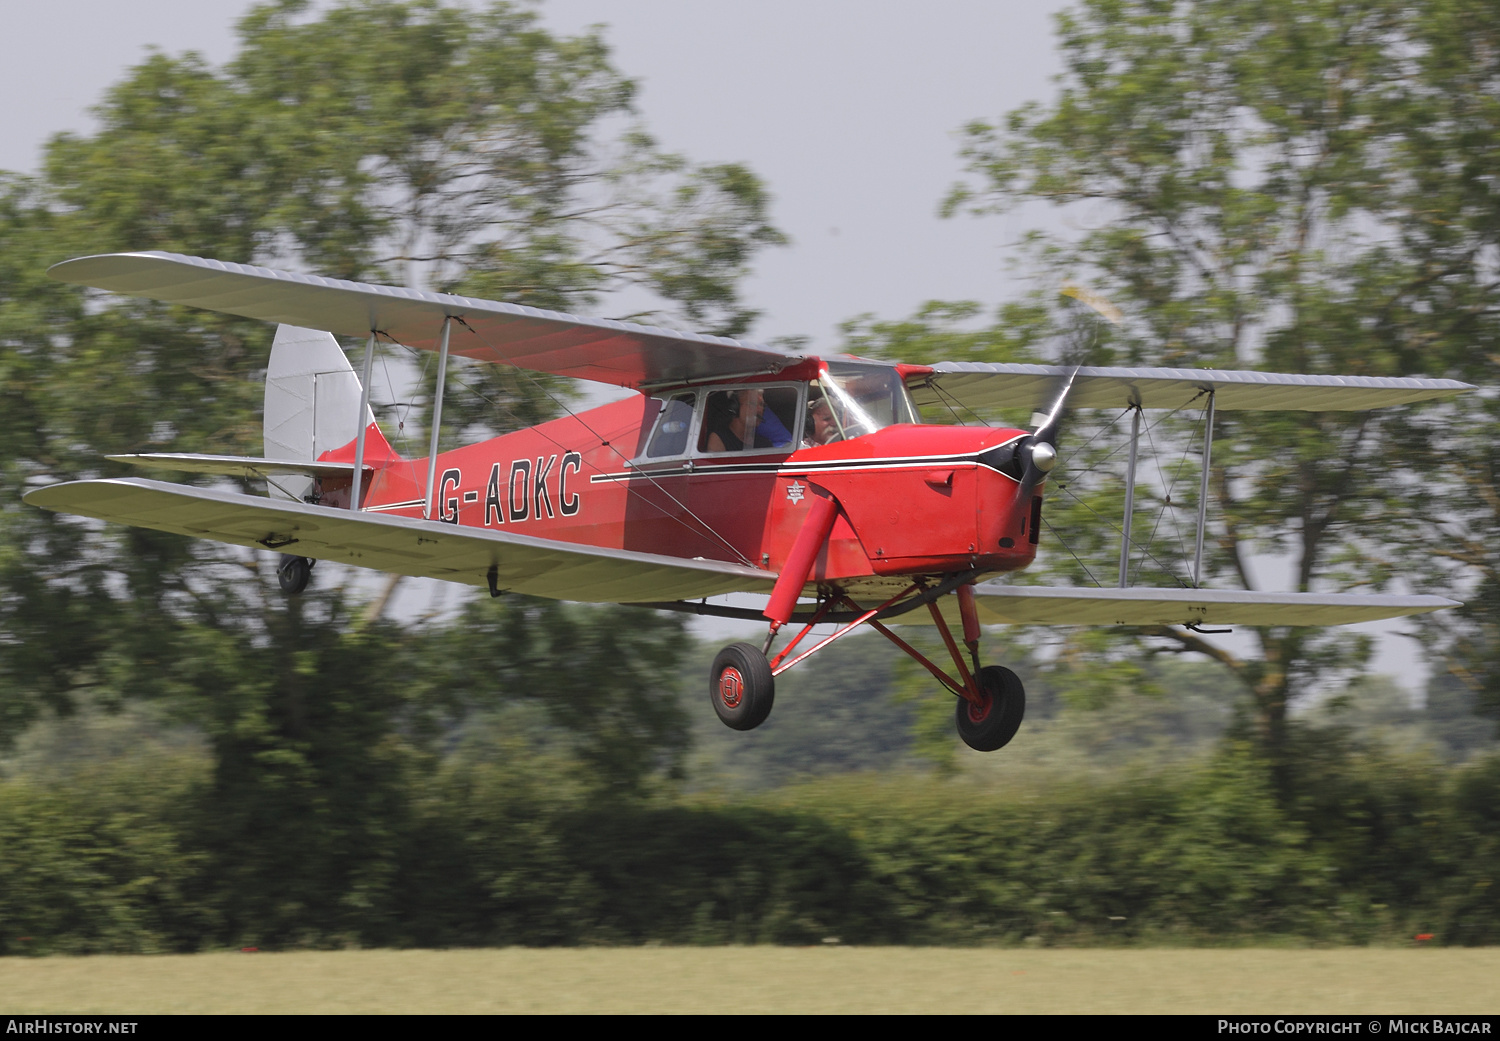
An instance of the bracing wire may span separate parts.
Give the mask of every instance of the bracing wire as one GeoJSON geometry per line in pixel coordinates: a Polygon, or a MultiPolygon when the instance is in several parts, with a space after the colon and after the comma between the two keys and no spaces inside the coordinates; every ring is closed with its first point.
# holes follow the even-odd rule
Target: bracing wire
{"type": "MultiPolygon", "coordinates": [[[[759,567],[678,498],[665,488],[648,471],[634,470],[639,475],[701,526],[702,532],[697,531],[680,516],[670,515],[672,519],[694,534],[706,533],[720,542],[743,563],[751,567],[759,567]]],[[[600,442],[602,446],[611,448],[628,465],[630,460],[543,384],[520,366],[510,365],[521,377],[530,381],[557,408],[575,421],[600,442]]],[[[522,423],[521,417],[507,404],[495,401],[474,386],[456,376],[450,377],[462,387],[493,407],[504,410],[515,422],[522,423]]],[[[463,325],[493,351],[495,346],[459,316],[452,319],[463,325]]],[[[534,425],[531,429],[565,452],[572,450],[538,427],[534,425]]],[[[656,508],[660,508],[626,482],[625,489],[627,494],[634,495],[656,508]]],[[[387,336],[394,343],[414,353],[416,349],[387,336]]],[[[595,463],[586,463],[600,474],[607,473],[595,463]]]]}
{"type": "MultiPolygon", "coordinates": [[[[1120,524],[1101,514],[1091,505],[1069,487],[1065,486],[1060,486],[1059,490],[1068,495],[1076,502],[1115,532],[1123,536],[1123,529],[1120,524]]],[[[1163,562],[1147,547],[1132,539],[1132,548],[1140,550],[1143,554],[1160,567],[1164,573],[1171,575],[1171,569],[1163,562]]],[[[1187,586],[1181,579],[1177,579],[1181,585],[1187,586]]]]}
{"type": "MultiPolygon", "coordinates": [[[[413,407],[411,402],[400,403],[396,401],[395,383],[389,371],[388,360],[383,351],[379,360],[393,400],[392,404],[397,413],[396,443],[403,458],[407,463],[413,483],[419,482],[420,475],[415,465],[415,454],[407,436],[406,425],[413,407]]],[[[419,384],[424,381],[431,359],[430,352],[423,352],[417,379],[419,384]]],[[[394,344],[394,340],[386,334],[382,334],[394,344]]]]}
{"type": "Polygon", "coordinates": [[[1055,538],[1062,547],[1075,561],[1097,588],[1103,586],[1080,556],[1071,548],[1052,525],[1046,519],[1044,514],[1041,519],[1048,532],[1050,537],[1055,538]]]}
{"type": "MultiPolygon", "coordinates": [[[[1106,433],[1115,428],[1123,418],[1131,414],[1133,407],[1123,411],[1110,422],[1101,426],[1089,440],[1069,454],[1081,452],[1106,433]]],[[[1126,449],[1127,445],[1121,445],[1112,449],[1091,463],[1089,467],[1074,474],[1070,479],[1076,479],[1092,473],[1126,449]]],[[[1145,432],[1149,435],[1154,428],[1169,419],[1197,399],[1196,397],[1166,413],[1150,424],[1146,425],[1145,432]]]]}
{"type": "MultiPolygon", "coordinates": [[[[1132,409],[1127,409],[1108,423],[1103,425],[1085,442],[1076,449],[1070,451],[1070,455],[1081,453],[1107,432],[1114,429],[1124,417],[1130,415],[1132,409]]],[[[1070,480],[1081,478],[1093,472],[1110,460],[1122,450],[1124,446],[1119,446],[1111,450],[1091,463],[1089,467],[1070,476],[1070,480]]]]}
{"type": "MultiPolygon", "coordinates": [[[[1088,467],[1075,473],[1070,473],[1066,482],[1059,482],[1056,486],[1059,491],[1068,495],[1097,518],[1123,537],[1123,529],[1120,524],[1102,515],[1070,487],[1077,481],[1096,472],[1125,449],[1127,445],[1118,445],[1092,461],[1088,467]]],[[[1156,530],[1155,526],[1145,545],[1137,538],[1131,538],[1132,550],[1139,550],[1143,555],[1141,562],[1137,566],[1135,574],[1148,558],[1181,585],[1187,585],[1149,549],[1149,541],[1154,538],[1156,530]]],[[[1124,417],[1130,415],[1133,409],[1126,409],[1109,422],[1104,424],[1074,452],[1080,453],[1110,431],[1115,429],[1124,417]]],[[[1167,412],[1144,428],[1154,456],[1155,442],[1151,435],[1155,428],[1168,420],[1203,395],[1201,394],[1167,412]]],[[[1179,462],[1178,475],[1185,462],[1186,450],[1184,450],[1184,460],[1179,462]]],[[[1165,484],[1165,476],[1161,473],[1158,460],[1159,479],[1165,484]]],[[[1070,554],[1083,567],[1083,562],[1069,549],[1070,554]]],[[[1168,495],[1175,482],[1175,477],[1172,485],[1168,485],[1168,495]]],[[[1158,526],[1162,517],[1159,513],[1157,521],[1158,526]]],[[[1048,528],[1055,531],[1049,523],[1048,528]]]]}
{"type": "Polygon", "coordinates": [[[926,384],[938,397],[940,401],[961,425],[964,421],[958,410],[961,408],[969,414],[979,426],[990,426],[978,413],[951,394],[945,391],[935,383],[926,384]]]}
{"type": "MultiPolygon", "coordinates": [[[[1065,483],[1060,482],[1057,486],[1058,490],[1067,495],[1075,502],[1116,533],[1123,537],[1123,528],[1120,523],[1102,514],[1073,489],[1077,477],[1081,477],[1094,471],[1106,460],[1121,450],[1117,448],[1112,450],[1105,458],[1100,460],[1065,483]]],[[[1179,577],[1172,573],[1172,569],[1155,554],[1151,550],[1149,542],[1143,543],[1138,539],[1133,537],[1131,541],[1132,550],[1139,550],[1144,559],[1148,559],[1159,567],[1166,574],[1178,581],[1180,585],[1187,585],[1179,577]]]]}
{"type": "MultiPolygon", "coordinates": [[[[648,471],[634,470],[654,488],[680,508],[706,532],[725,546],[746,565],[752,567],[758,566],[698,515],[689,507],[664,487],[648,471]]],[[[521,366],[511,365],[517,374],[530,382],[558,408],[570,417],[598,440],[602,446],[611,448],[627,466],[631,462],[618,448],[596,431],[563,401],[551,393],[542,382],[521,366]]],[[[493,351],[496,347],[460,317],[454,319],[467,328],[493,351]]],[[[627,494],[636,495],[644,501],[650,503],[639,491],[630,488],[628,481],[626,487],[627,494]]],[[[674,517],[676,521],[691,532],[693,528],[679,517],[674,517]]],[[[543,434],[549,441],[566,451],[566,447],[560,444],[549,435],[543,434]]],[[[605,471],[595,466],[601,474],[605,471]]]]}
{"type": "MultiPolygon", "coordinates": [[[[1147,437],[1158,474],[1158,479],[1164,488],[1164,500],[1156,515],[1151,532],[1147,537],[1146,544],[1153,545],[1156,536],[1171,507],[1171,493],[1181,475],[1191,444],[1191,440],[1185,445],[1172,479],[1168,481],[1162,469],[1160,454],[1151,433],[1152,428],[1148,428],[1147,437]]],[[[1186,547],[1182,540],[1181,528],[1173,516],[1173,531],[1176,536],[1183,559],[1186,560],[1186,547]]],[[[1144,564],[1144,558],[1134,570],[1133,577],[1139,577],[1144,564]]]]}

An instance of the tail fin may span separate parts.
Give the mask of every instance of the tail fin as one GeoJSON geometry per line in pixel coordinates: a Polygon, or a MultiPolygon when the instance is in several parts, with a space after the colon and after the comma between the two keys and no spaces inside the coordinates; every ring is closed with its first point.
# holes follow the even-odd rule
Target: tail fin
{"type": "MultiPolygon", "coordinates": [[[[313,461],[330,451],[353,443],[360,427],[357,417],[361,396],[360,381],[332,334],[327,332],[281,325],[275,336],[267,372],[264,402],[264,451],[266,458],[294,461],[313,461]]],[[[303,499],[312,491],[313,477],[291,477],[268,488],[271,497],[303,499]]],[[[375,424],[373,412],[366,408],[365,425],[375,424]]]]}

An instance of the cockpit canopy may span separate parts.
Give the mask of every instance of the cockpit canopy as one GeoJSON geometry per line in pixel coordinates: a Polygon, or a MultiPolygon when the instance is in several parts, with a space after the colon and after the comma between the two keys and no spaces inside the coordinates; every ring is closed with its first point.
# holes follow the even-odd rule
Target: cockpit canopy
{"type": "Polygon", "coordinates": [[[894,424],[919,422],[913,402],[895,367],[854,361],[820,361],[817,378],[810,381],[750,382],[684,390],[657,396],[662,408],[643,455],[646,460],[659,460],[699,454],[711,456],[727,453],[780,453],[857,438],[894,424]]]}

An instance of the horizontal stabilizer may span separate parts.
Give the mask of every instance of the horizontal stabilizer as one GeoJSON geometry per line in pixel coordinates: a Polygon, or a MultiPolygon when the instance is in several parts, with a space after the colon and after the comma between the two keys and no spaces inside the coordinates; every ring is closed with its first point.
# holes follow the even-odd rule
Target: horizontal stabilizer
{"type": "Polygon", "coordinates": [[[26,503],[50,510],[248,547],[255,547],[419,577],[432,577],[486,588],[491,572],[500,590],[557,599],[612,603],[691,599],[738,591],[771,592],[775,573],[732,563],[593,547],[487,529],[328,508],[142,479],[67,482],[35,490],[24,496],[26,503]]]}
{"type": "MultiPolygon", "coordinates": [[[[1216,410],[1360,411],[1442,398],[1475,389],[1472,385],[1449,379],[1315,375],[1206,369],[1079,367],[1068,397],[1068,408],[1126,409],[1136,405],[1151,409],[1204,408],[1212,391],[1216,410]]],[[[1022,364],[940,362],[922,384],[912,387],[913,398],[919,406],[955,405],[965,408],[1041,408],[1055,400],[1059,383],[1075,371],[1070,367],[1022,364]]]]}
{"type": "Polygon", "coordinates": [[[1137,626],[1187,624],[1262,626],[1327,626],[1367,622],[1462,606],[1458,602],[1441,597],[1421,595],[1342,594],[1193,589],[1050,587],[1014,586],[991,582],[976,586],[979,617],[983,624],[1119,625],[1137,626]]]}
{"type": "Polygon", "coordinates": [[[135,454],[108,455],[107,459],[148,469],[252,478],[288,474],[322,477],[353,476],[354,463],[297,461],[191,453],[145,453],[135,454]]]}

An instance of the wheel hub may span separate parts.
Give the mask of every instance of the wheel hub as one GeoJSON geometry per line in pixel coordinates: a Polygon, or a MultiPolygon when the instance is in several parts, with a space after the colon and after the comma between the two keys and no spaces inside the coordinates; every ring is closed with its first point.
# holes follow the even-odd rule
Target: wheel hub
{"type": "Polygon", "coordinates": [[[733,709],[738,708],[744,693],[744,681],[742,676],[736,668],[731,666],[724,669],[719,678],[718,688],[719,698],[726,708],[733,709]]]}
{"type": "Polygon", "coordinates": [[[981,689],[977,699],[966,700],[966,710],[970,721],[976,724],[982,723],[987,719],[994,707],[994,698],[989,692],[981,689]]]}

